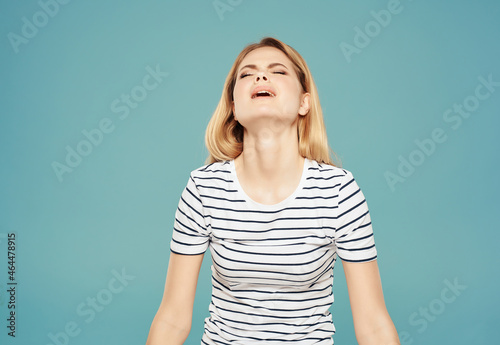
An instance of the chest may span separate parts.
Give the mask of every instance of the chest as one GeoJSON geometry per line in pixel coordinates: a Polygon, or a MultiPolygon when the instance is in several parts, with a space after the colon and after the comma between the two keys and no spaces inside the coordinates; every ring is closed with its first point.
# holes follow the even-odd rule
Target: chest
{"type": "Polygon", "coordinates": [[[323,227],[323,220],[320,214],[311,210],[307,211],[302,211],[294,209],[289,209],[275,213],[249,212],[235,212],[230,210],[220,213],[211,219],[211,238],[210,248],[212,256],[214,273],[226,286],[231,287],[253,285],[260,285],[301,288],[306,287],[330,275],[336,258],[336,253],[330,229],[323,227]]]}

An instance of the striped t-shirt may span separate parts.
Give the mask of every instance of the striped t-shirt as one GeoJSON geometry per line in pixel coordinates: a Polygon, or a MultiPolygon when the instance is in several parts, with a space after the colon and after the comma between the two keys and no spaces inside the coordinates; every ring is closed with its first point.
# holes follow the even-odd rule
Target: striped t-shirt
{"type": "Polygon", "coordinates": [[[202,344],[332,344],[335,329],[329,309],[333,301],[333,269],[337,256],[348,262],[363,262],[375,260],[377,256],[369,211],[363,194],[350,171],[305,158],[301,181],[296,189],[288,198],[274,205],[259,204],[248,197],[238,182],[233,159],[212,163],[192,171],[186,187],[183,191],[176,211],[174,229],[170,248],[173,253],[190,255],[201,254],[210,248],[212,260],[212,299],[209,307],[210,317],[206,318],[202,344]]]}

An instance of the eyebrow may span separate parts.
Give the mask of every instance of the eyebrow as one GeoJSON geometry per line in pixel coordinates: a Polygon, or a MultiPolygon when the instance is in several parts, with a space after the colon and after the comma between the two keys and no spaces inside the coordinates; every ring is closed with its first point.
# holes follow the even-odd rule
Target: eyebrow
{"type": "MultiPolygon", "coordinates": [[[[285,65],[281,63],[276,62],[268,65],[268,68],[272,68],[277,66],[281,66],[288,70],[288,69],[285,65]]],[[[238,70],[238,73],[245,68],[256,69],[257,67],[257,66],[253,64],[249,64],[242,67],[238,70]]]]}

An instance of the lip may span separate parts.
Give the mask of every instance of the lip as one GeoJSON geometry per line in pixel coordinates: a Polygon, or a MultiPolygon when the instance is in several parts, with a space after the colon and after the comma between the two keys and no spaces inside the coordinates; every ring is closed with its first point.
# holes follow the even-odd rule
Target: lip
{"type": "Polygon", "coordinates": [[[254,88],[251,94],[251,98],[254,99],[254,97],[257,93],[261,91],[265,91],[269,92],[273,95],[275,95],[272,97],[276,97],[276,92],[272,87],[268,86],[258,86],[254,88]]]}

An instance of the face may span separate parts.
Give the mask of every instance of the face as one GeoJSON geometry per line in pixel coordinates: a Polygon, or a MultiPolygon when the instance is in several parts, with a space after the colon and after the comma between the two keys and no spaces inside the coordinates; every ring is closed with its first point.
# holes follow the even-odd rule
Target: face
{"type": "Polygon", "coordinates": [[[284,53],[274,47],[263,47],[252,51],[241,62],[237,70],[237,77],[233,93],[233,112],[237,121],[247,129],[268,126],[272,120],[275,128],[276,120],[280,125],[294,124],[300,115],[306,115],[309,109],[309,94],[303,92],[292,62],[284,53]]]}

